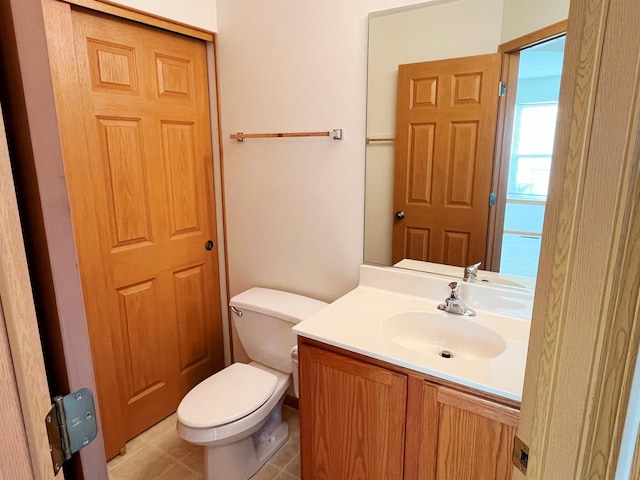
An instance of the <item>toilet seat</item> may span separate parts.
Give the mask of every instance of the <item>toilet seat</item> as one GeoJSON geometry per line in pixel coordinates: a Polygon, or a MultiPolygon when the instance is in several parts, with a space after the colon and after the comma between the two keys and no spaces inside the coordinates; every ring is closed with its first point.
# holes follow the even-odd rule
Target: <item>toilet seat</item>
{"type": "Polygon", "coordinates": [[[206,379],[196,386],[184,397],[179,406],[177,412],[179,420],[186,426],[193,428],[211,428],[232,422],[248,415],[263,405],[272,395],[276,387],[277,378],[274,374],[247,364],[235,363],[206,379]]]}

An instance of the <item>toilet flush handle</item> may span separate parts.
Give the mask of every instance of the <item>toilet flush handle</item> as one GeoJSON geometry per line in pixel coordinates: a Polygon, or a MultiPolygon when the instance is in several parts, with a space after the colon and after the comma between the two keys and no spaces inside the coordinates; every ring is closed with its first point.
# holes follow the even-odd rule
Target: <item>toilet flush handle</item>
{"type": "Polygon", "coordinates": [[[243,316],[243,312],[235,307],[236,306],[231,306],[231,308],[232,312],[238,316],[238,317],[242,317],[243,316]]]}

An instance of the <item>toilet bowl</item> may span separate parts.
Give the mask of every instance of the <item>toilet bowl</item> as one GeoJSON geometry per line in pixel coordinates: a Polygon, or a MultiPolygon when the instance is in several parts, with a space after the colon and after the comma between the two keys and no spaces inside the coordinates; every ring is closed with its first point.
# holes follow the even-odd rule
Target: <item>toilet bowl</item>
{"type": "Polygon", "coordinates": [[[288,389],[292,382],[292,348],[296,343],[296,337],[291,329],[293,325],[322,309],[327,303],[291,293],[261,288],[253,288],[233,297],[230,302],[235,326],[241,342],[251,360],[249,364],[235,363],[206,379],[191,390],[180,403],[177,413],[177,433],[185,441],[205,447],[205,480],[247,480],[288,440],[288,424],[282,420],[281,410],[288,389]]]}

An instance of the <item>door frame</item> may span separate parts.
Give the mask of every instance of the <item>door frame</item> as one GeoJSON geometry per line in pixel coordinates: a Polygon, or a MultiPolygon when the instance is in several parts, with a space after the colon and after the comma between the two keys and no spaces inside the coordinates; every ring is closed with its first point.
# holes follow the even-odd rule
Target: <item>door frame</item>
{"type": "MultiPolygon", "coordinates": [[[[573,0],[570,6],[558,121],[547,210],[545,216],[538,282],[535,296],[518,436],[529,448],[527,478],[613,478],[618,463],[622,436],[640,341],[640,259],[640,121],[640,31],[634,26],[640,17],[640,5],[634,0],[573,0]]],[[[513,479],[526,478],[519,470],[514,470],[513,479]]],[[[634,470],[638,471],[640,461],[636,451],[634,470]]]]}
{"type": "MultiPolygon", "coordinates": [[[[8,47],[7,77],[13,80],[7,87],[11,92],[10,117],[15,130],[17,155],[15,159],[17,187],[20,192],[27,253],[33,273],[39,317],[48,319],[40,322],[46,347],[45,359],[52,384],[50,391],[63,394],[84,387],[95,389],[90,347],[67,196],[63,164],[64,146],[58,134],[58,122],[79,118],[72,90],[66,99],[56,98],[52,81],[62,79],[72,84],[76,81],[74,50],[64,43],[65,32],[71,31],[71,9],[74,5],[197,38],[206,42],[209,78],[214,184],[218,224],[221,303],[228,304],[226,261],[226,245],[222,182],[223,177],[220,138],[215,34],[110,3],[91,0],[10,0],[4,20],[12,45],[8,47]]],[[[64,471],[72,478],[108,479],[102,437],[100,428],[96,440],[81,451],[64,471]]],[[[221,309],[226,364],[230,361],[229,318],[227,308],[221,309]]]]}
{"type": "Polygon", "coordinates": [[[488,233],[486,255],[486,270],[499,271],[506,204],[508,176],[512,143],[512,134],[514,124],[520,52],[525,49],[565,35],[567,29],[568,21],[564,20],[502,44],[498,48],[498,52],[503,54],[501,81],[507,83],[507,92],[499,98],[492,184],[491,189],[496,195],[496,205],[490,209],[488,223],[488,233]]]}
{"type": "Polygon", "coordinates": [[[4,474],[16,478],[46,480],[55,479],[45,423],[45,418],[51,407],[51,403],[35,310],[20,221],[2,111],[0,106],[0,344],[2,378],[0,394],[5,425],[8,429],[0,442],[0,458],[4,474]]]}

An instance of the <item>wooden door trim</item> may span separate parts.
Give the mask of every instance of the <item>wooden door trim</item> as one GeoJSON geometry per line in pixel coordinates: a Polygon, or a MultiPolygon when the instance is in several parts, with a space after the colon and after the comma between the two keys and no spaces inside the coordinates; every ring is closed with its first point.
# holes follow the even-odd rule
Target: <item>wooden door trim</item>
{"type": "Polygon", "coordinates": [[[486,259],[486,269],[493,271],[499,271],[506,204],[506,197],[512,138],[513,126],[515,118],[515,111],[520,52],[525,49],[565,35],[568,21],[564,20],[535,31],[500,45],[497,50],[503,54],[501,78],[507,85],[506,94],[499,99],[495,149],[492,185],[492,192],[496,192],[497,204],[490,209],[486,259]]]}
{"type": "MultiPolygon", "coordinates": [[[[561,105],[549,196],[550,202],[545,217],[538,286],[535,299],[523,397],[519,437],[530,447],[527,477],[533,478],[614,478],[640,337],[640,314],[637,309],[640,298],[637,286],[640,279],[640,246],[636,240],[640,234],[640,92],[639,73],[640,33],[634,26],[640,16],[640,5],[632,0],[572,0],[560,98],[561,105]],[[610,78],[615,78],[615,88],[611,88],[610,78]]],[[[513,478],[525,478],[517,471],[513,478]]]]}
{"type": "Polygon", "coordinates": [[[548,26],[525,35],[504,43],[498,46],[498,51],[502,53],[514,53],[561,36],[567,32],[568,20],[564,20],[548,26]]]}
{"type": "Polygon", "coordinates": [[[495,421],[514,427],[518,425],[519,417],[519,410],[515,408],[499,404],[458,391],[444,387],[439,387],[437,398],[438,402],[444,404],[463,410],[471,412],[489,419],[495,421]]]}
{"type": "Polygon", "coordinates": [[[499,271],[502,246],[502,242],[506,204],[506,194],[508,186],[508,175],[512,142],[512,135],[515,118],[515,110],[517,94],[517,83],[520,57],[518,52],[503,55],[501,78],[508,85],[506,94],[498,100],[498,114],[496,130],[496,142],[495,146],[492,185],[492,190],[496,195],[496,203],[489,211],[489,222],[487,236],[486,263],[486,269],[492,271],[499,271]]]}
{"type": "Polygon", "coordinates": [[[2,303],[0,307],[4,313],[3,330],[6,323],[6,331],[24,425],[28,443],[33,477],[38,480],[54,479],[53,471],[44,419],[51,406],[43,356],[31,287],[13,179],[10,163],[3,118],[0,110],[0,244],[2,248],[0,255],[0,298],[2,303]]]}
{"type": "Polygon", "coordinates": [[[212,129],[212,152],[218,151],[218,161],[213,160],[214,182],[214,190],[216,210],[216,215],[218,219],[217,230],[219,246],[220,291],[221,301],[226,301],[222,307],[221,312],[223,324],[223,337],[225,356],[225,365],[229,365],[233,362],[234,354],[232,335],[233,327],[230,307],[229,276],[227,267],[228,263],[228,246],[226,232],[226,200],[224,178],[224,155],[221,140],[222,136],[221,105],[219,90],[219,69],[217,59],[217,55],[219,51],[218,42],[218,37],[214,35],[212,42],[207,42],[207,57],[209,76],[209,83],[210,95],[209,95],[212,129]]]}
{"type": "Polygon", "coordinates": [[[214,33],[210,31],[192,26],[173,20],[138,10],[131,7],[117,4],[107,0],[57,0],[73,5],[86,8],[94,11],[103,13],[155,27],[210,42],[213,41],[214,33]]]}

